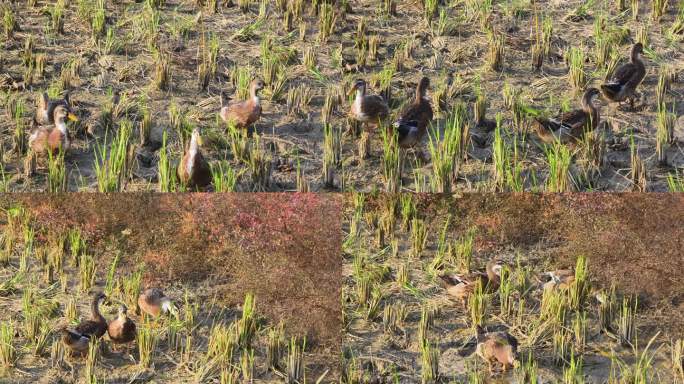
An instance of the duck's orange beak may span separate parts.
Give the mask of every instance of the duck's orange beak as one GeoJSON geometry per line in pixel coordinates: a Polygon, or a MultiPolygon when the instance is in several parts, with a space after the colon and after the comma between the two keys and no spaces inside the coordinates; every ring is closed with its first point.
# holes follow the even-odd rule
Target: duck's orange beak
{"type": "Polygon", "coordinates": [[[74,114],[70,112],[70,113],[67,114],[67,118],[72,121],[76,122],[79,121],[78,117],[74,114]]]}

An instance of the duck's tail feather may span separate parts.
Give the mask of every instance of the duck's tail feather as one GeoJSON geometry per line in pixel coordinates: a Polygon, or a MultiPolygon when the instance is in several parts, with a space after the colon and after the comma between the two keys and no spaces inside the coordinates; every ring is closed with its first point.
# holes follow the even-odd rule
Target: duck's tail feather
{"type": "Polygon", "coordinates": [[[613,96],[618,94],[622,88],[622,84],[615,82],[610,82],[603,84],[600,86],[603,93],[608,96],[613,96]]]}

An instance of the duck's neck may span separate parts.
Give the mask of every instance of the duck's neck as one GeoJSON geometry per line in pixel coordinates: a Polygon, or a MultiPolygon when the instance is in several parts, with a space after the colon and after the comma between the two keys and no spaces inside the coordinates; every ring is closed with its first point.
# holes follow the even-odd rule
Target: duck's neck
{"type": "Polygon", "coordinates": [[[425,98],[426,94],[426,88],[421,84],[419,84],[416,89],[415,97],[415,101],[418,102],[422,101],[425,98]]]}
{"type": "Polygon", "coordinates": [[[630,58],[632,63],[638,66],[639,66],[643,67],[644,65],[643,61],[641,60],[639,51],[635,48],[633,48],[631,52],[631,56],[630,58]]]}
{"type": "Polygon", "coordinates": [[[258,94],[258,90],[254,87],[253,86],[250,90],[250,98],[251,102],[258,106],[259,104],[260,106],[260,99],[258,94]]]}
{"type": "Polygon", "coordinates": [[[127,320],[127,316],[126,312],[119,312],[118,319],[118,321],[122,322],[126,322],[127,320]]]}
{"type": "Polygon", "coordinates": [[[64,120],[63,119],[59,119],[55,121],[55,126],[57,130],[58,130],[65,136],[67,135],[68,129],[67,131],[67,126],[64,120]]]}
{"type": "Polygon", "coordinates": [[[597,109],[592,102],[593,95],[589,94],[585,94],[582,100],[582,105],[583,109],[586,113],[590,115],[591,119],[591,126],[595,128],[598,123],[599,118],[599,113],[597,109]]]}
{"type": "Polygon", "coordinates": [[[104,318],[100,312],[99,307],[100,299],[96,297],[97,298],[94,298],[91,304],[91,315],[93,319],[102,320],[104,320],[104,318]]]}
{"type": "Polygon", "coordinates": [[[190,142],[188,149],[188,157],[186,166],[189,174],[192,172],[195,159],[199,150],[197,136],[193,135],[190,142]]]}
{"type": "Polygon", "coordinates": [[[491,263],[487,263],[486,267],[486,271],[489,279],[491,281],[499,281],[500,277],[496,272],[494,269],[494,267],[495,265],[491,263]]]}

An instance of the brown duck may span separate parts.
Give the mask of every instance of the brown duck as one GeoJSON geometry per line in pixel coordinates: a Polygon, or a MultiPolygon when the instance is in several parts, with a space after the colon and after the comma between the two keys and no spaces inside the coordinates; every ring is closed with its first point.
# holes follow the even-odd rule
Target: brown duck
{"type": "Polygon", "coordinates": [[[426,96],[426,92],[430,82],[427,77],[423,77],[417,86],[414,100],[402,113],[399,119],[393,125],[398,137],[399,146],[406,148],[412,147],[419,143],[425,134],[430,123],[433,117],[433,112],[430,101],[426,96]]]}
{"type": "Polygon", "coordinates": [[[543,284],[544,291],[551,290],[564,290],[568,289],[575,279],[575,272],[571,269],[564,269],[562,270],[551,271],[543,273],[549,278],[547,282],[543,284]]]}
{"type": "Polygon", "coordinates": [[[96,293],[93,298],[91,305],[91,314],[90,318],[78,324],[74,331],[80,334],[89,337],[102,337],[107,331],[107,322],[100,312],[99,307],[101,302],[106,299],[106,295],[103,293],[96,293]]]}
{"type": "Polygon", "coordinates": [[[260,79],[254,79],[250,85],[250,96],[248,100],[229,103],[228,105],[222,107],[219,114],[224,122],[233,124],[238,128],[248,128],[260,118],[262,111],[259,93],[264,87],[264,82],[260,79]]]}
{"type": "Polygon", "coordinates": [[[156,317],[163,313],[173,312],[175,311],[175,307],[170,298],[165,295],[161,289],[157,288],[148,288],[139,295],[138,302],[138,306],[143,313],[156,317]]]}
{"type": "Polygon", "coordinates": [[[50,125],[55,123],[54,116],[54,112],[57,107],[60,106],[64,107],[68,112],[71,112],[71,107],[68,93],[61,99],[50,99],[46,91],[40,95],[36,109],[35,118],[36,123],[43,125],[50,125]]]}
{"type": "Polygon", "coordinates": [[[448,294],[460,300],[464,307],[467,308],[469,298],[474,292],[479,281],[485,290],[490,292],[498,289],[500,282],[500,278],[502,266],[499,262],[491,261],[487,263],[485,271],[477,271],[463,275],[451,274],[439,276],[442,281],[442,286],[446,289],[448,294]]]}
{"type": "Polygon", "coordinates": [[[177,171],[178,178],[182,184],[192,188],[204,188],[211,184],[212,176],[210,168],[200,149],[201,141],[199,130],[195,128],[192,133],[191,139],[179,164],[177,171]]]}
{"type": "Polygon", "coordinates": [[[389,108],[386,101],[380,95],[370,95],[366,93],[367,85],[363,79],[357,79],[349,93],[355,93],[355,97],[350,110],[350,117],[355,120],[364,124],[378,124],[389,116],[389,108]]]}
{"type": "Polygon", "coordinates": [[[75,331],[69,330],[66,326],[59,329],[62,336],[61,337],[62,342],[73,355],[77,355],[82,356],[87,354],[89,348],[90,338],[87,336],[75,331]]]}
{"type": "Polygon", "coordinates": [[[585,132],[592,131],[598,126],[600,119],[599,111],[593,104],[593,98],[601,93],[595,88],[589,88],[585,92],[582,98],[582,108],[564,113],[552,118],[535,118],[534,126],[538,136],[543,142],[551,144],[557,142],[564,144],[571,144],[580,140],[585,132]]]}
{"type": "Polygon", "coordinates": [[[58,153],[60,148],[65,152],[69,149],[71,141],[65,120],[67,118],[73,121],[77,121],[79,119],[65,107],[63,105],[59,105],[54,108],[54,126],[41,126],[34,129],[31,133],[28,139],[28,144],[34,153],[41,155],[54,154],[58,153]]]}
{"type": "Polygon", "coordinates": [[[118,317],[109,323],[107,332],[111,341],[116,344],[126,344],[135,340],[136,336],[136,325],[127,315],[127,307],[122,304],[119,308],[118,313],[118,317]]]}
{"type": "Polygon", "coordinates": [[[490,374],[493,373],[493,363],[497,363],[502,365],[504,371],[513,366],[517,359],[517,350],[518,344],[517,339],[505,331],[493,332],[486,333],[479,324],[476,328],[477,345],[476,350],[477,355],[488,363],[490,374]]]}
{"type": "Polygon", "coordinates": [[[629,99],[631,107],[634,108],[634,100],[637,88],[643,80],[646,74],[645,66],[639,55],[643,53],[643,44],[637,43],[632,47],[631,54],[631,58],[630,63],[625,64],[617,68],[610,80],[601,85],[601,90],[605,98],[614,102],[620,102],[629,99]]]}

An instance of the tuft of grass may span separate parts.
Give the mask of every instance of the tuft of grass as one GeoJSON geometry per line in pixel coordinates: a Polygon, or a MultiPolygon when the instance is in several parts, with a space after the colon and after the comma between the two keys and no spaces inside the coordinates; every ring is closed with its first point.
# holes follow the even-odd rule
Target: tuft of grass
{"type": "Polygon", "coordinates": [[[130,120],[122,120],[116,133],[108,148],[106,142],[107,140],[106,135],[102,143],[96,144],[95,149],[94,171],[96,175],[99,192],[121,192],[125,186],[125,182],[127,175],[127,165],[130,146],[130,140],[132,133],[133,125],[130,120]]]}
{"type": "Polygon", "coordinates": [[[572,178],[570,172],[570,166],[572,158],[572,155],[569,149],[558,141],[551,146],[544,149],[548,165],[549,165],[549,173],[546,182],[546,188],[548,192],[567,192],[571,190],[572,186],[572,178]]]}
{"type": "Polygon", "coordinates": [[[162,137],[162,145],[159,151],[158,174],[158,183],[160,192],[171,192],[176,190],[178,183],[176,173],[170,159],[170,151],[168,147],[167,131],[164,131],[162,137]]]}
{"type": "Polygon", "coordinates": [[[48,191],[52,193],[63,192],[67,191],[67,185],[66,168],[64,160],[65,152],[60,148],[57,154],[53,155],[51,151],[48,151],[48,191]]]}
{"type": "Polygon", "coordinates": [[[11,321],[8,321],[0,323],[0,366],[3,371],[8,371],[14,364],[17,358],[16,349],[13,343],[15,333],[13,324],[11,321]]]}
{"type": "Polygon", "coordinates": [[[468,303],[469,315],[470,313],[471,326],[474,328],[479,325],[480,326],[484,326],[488,304],[489,298],[485,291],[481,280],[478,280],[474,292],[469,297],[468,303]]]}
{"type": "Polygon", "coordinates": [[[583,90],[586,84],[587,80],[585,72],[584,65],[585,60],[583,47],[574,47],[570,49],[568,56],[569,73],[568,74],[569,81],[571,86],[577,91],[583,90]]]}
{"type": "Polygon", "coordinates": [[[400,191],[401,187],[402,159],[402,154],[399,146],[396,132],[394,129],[390,130],[382,129],[381,133],[383,144],[383,154],[382,161],[383,179],[385,186],[385,191],[391,193],[396,193],[400,191]]]}
{"type": "Polygon", "coordinates": [[[330,188],[334,187],[335,173],[335,169],[340,165],[341,159],[341,153],[342,147],[341,140],[342,130],[329,124],[324,124],[323,128],[324,132],[323,159],[323,165],[322,169],[323,175],[323,181],[326,187],[330,188]]]}
{"type": "Polygon", "coordinates": [[[490,69],[497,72],[503,69],[504,56],[505,48],[505,35],[502,33],[488,33],[487,37],[488,39],[488,47],[487,64],[490,69]]]}
{"type": "Polygon", "coordinates": [[[85,253],[80,256],[79,261],[79,292],[84,293],[89,291],[94,284],[96,275],[95,273],[96,265],[93,257],[85,253]]]}
{"type": "Polygon", "coordinates": [[[153,356],[158,340],[158,336],[155,330],[148,325],[138,326],[137,341],[139,357],[139,365],[143,368],[147,368],[151,366],[153,356]]]}
{"type": "Polygon", "coordinates": [[[636,340],[637,335],[636,322],[636,312],[638,304],[638,298],[623,297],[622,304],[618,311],[617,318],[617,331],[621,344],[625,346],[633,346],[636,340]]]}
{"type": "Polygon", "coordinates": [[[211,163],[212,183],[214,187],[214,192],[234,192],[236,191],[239,175],[230,165],[227,161],[219,161],[221,162],[211,163]]]}
{"type": "Polygon", "coordinates": [[[285,380],[287,384],[297,384],[303,382],[305,375],[304,353],[306,346],[306,338],[304,338],[300,344],[295,337],[292,337],[288,346],[286,364],[286,376],[285,380]]]}
{"type": "Polygon", "coordinates": [[[440,357],[439,348],[432,345],[429,340],[425,340],[420,346],[421,350],[421,370],[422,382],[423,384],[439,382],[439,359],[440,357]]]}

